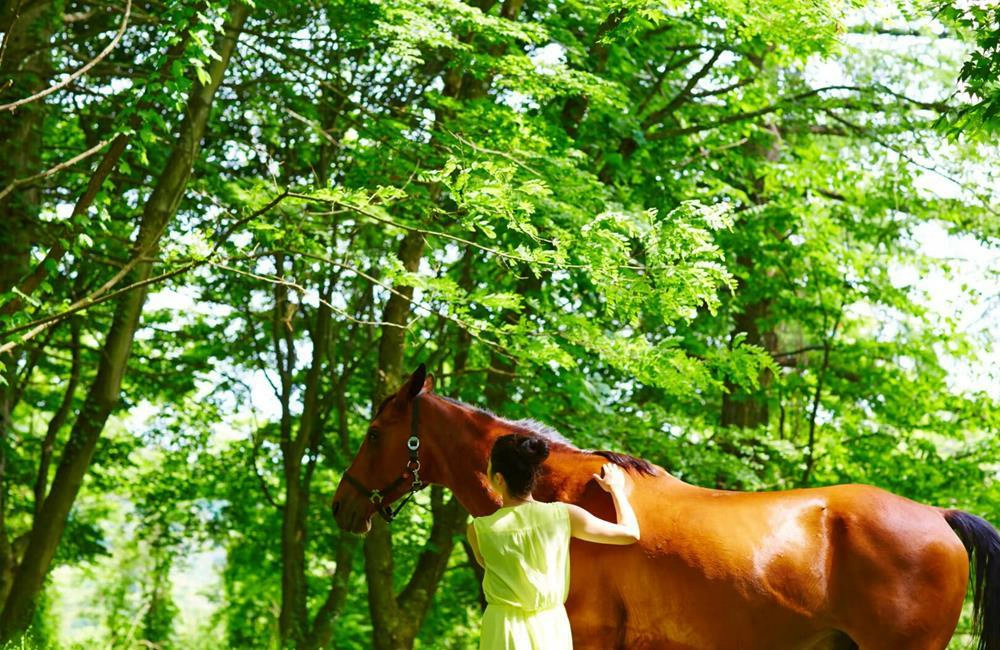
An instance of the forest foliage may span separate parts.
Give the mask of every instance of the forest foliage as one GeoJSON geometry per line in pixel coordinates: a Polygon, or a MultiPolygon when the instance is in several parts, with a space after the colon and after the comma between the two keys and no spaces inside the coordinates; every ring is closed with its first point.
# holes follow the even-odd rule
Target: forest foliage
{"type": "Polygon", "coordinates": [[[437,376],[436,391],[512,418],[531,417],[552,425],[582,448],[616,449],[647,458],[689,483],[729,489],[766,490],[849,482],[879,485],[919,501],[970,510],[1000,524],[1000,424],[989,286],[997,277],[928,253],[928,241],[994,252],[1000,235],[995,135],[1000,119],[1000,8],[981,2],[573,0],[171,0],[7,0],[0,9],[0,639],[51,647],[475,648],[481,609],[480,577],[462,533],[467,514],[439,488],[420,495],[409,515],[361,540],[335,528],[328,501],[360,443],[373,407],[421,361],[437,376]],[[412,598],[408,585],[429,585],[428,599],[412,598]],[[377,581],[374,566],[390,571],[392,585],[377,581]],[[982,310],[975,323],[957,305],[982,310]]]}

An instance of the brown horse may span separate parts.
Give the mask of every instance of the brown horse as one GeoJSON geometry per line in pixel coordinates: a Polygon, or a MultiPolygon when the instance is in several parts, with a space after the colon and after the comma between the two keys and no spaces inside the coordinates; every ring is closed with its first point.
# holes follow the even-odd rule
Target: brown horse
{"type": "Polygon", "coordinates": [[[699,488],[674,478],[657,465],[624,454],[578,449],[555,431],[533,420],[511,421],[432,392],[433,380],[422,363],[406,383],[380,405],[363,444],[334,495],[333,514],[341,529],[365,534],[376,511],[391,520],[388,504],[430,482],[449,487],[473,516],[489,515],[500,506],[484,475],[493,440],[514,431],[546,436],[552,448],[533,496],[539,500],[573,502],[610,521],[616,520],[612,498],[590,479],[608,459],[625,468],[641,530],[641,542],[628,546],[609,546],[571,540],[571,592],[566,604],[576,649],[783,649],[942,650],[955,631],[966,593],[971,558],[975,569],[974,608],[979,650],[1000,650],[1000,534],[984,520],[966,513],[923,505],[871,486],[849,485],[766,493],[746,493],[699,488]]]}

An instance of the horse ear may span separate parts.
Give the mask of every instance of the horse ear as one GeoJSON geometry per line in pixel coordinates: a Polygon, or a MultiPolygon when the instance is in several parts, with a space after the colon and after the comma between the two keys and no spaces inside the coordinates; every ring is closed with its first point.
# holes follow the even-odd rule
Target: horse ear
{"type": "Polygon", "coordinates": [[[424,363],[420,363],[420,364],[407,381],[404,392],[408,399],[414,398],[424,387],[427,374],[426,371],[426,367],[424,363]]]}
{"type": "Polygon", "coordinates": [[[433,392],[435,378],[433,373],[427,373],[421,392],[433,392]]]}

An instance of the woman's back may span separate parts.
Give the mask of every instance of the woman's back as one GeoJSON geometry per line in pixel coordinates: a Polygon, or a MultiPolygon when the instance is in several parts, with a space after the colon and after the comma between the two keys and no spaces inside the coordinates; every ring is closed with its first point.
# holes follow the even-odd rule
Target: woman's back
{"type": "Polygon", "coordinates": [[[565,503],[532,501],[516,506],[502,508],[490,515],[473,519],[479,549],[485,564],[483,588],[488,606],[484,618],[481,648],[571,648],[568,623],[563,606],[569,591],[569,544],[571,529],[568,510],[565,503]]]}

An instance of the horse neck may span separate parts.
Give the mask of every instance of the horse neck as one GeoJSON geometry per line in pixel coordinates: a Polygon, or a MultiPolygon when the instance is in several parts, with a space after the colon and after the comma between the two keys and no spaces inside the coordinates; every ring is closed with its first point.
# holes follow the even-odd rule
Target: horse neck
{"type": "MultiPolygon", "coordinates": [[[[490,451],[496,438],[516,431],[509,423],[483,412],[471,412],[445,401],[437,401],[441,408],[435,409],[439,422],[437,430],[444,433],[444,440],[439,439],[434,447],[435,460],[433,473],[427,473],[427,480],[448,487],[471,514],[476,517],[494,513],[502,504],[500,498],[490,488],[485,472],[490,451]]],[[[592,471],[597,471],[604,459],[553,443],[543,474],[532,496],[540,501],[575,500],[589,479],[591,473],[582,470],[581,461],[592,460],[592,471]]]]}

